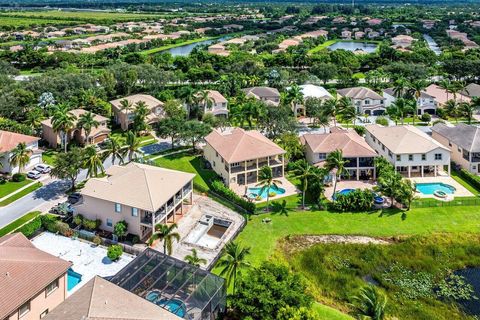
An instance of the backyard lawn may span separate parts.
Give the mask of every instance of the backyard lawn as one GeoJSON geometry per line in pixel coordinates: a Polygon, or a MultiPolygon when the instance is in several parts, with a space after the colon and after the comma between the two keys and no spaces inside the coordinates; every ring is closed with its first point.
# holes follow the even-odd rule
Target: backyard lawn
{"type": "Polygon", "coordinates": [[[20,182],[16,182],[8,181],[4,184],[0,184],[0,198],[2,198],[32,182],[32,180],[27,179],[25,180],[20,182]]]}

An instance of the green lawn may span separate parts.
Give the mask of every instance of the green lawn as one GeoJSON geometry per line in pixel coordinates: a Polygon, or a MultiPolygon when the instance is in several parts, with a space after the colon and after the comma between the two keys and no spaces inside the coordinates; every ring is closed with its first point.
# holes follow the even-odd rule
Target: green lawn
{"type": "Polygon", "coordinates": [[[451,177],[463,186],[474,195],[478,195],[480,194],[480,190],[476,188],[472,185],[463,179],[456,170],[451,170],[451,177]]]}
{"type": "Polygon", "coordinates": [[[40,182],[36,182],[36,183],[25,189],[19,192],[14,195],[9,197],[0,203],[0,207],[5,206],[15,201],[32,192],[36,190],[41,187],[42,187],[42,184],[40,182]]]}
{"type": "Polygon", "coordinates": [[[334,44],[339,41],[336,39],[332,40],[325,41],[324,43],[323,43],[317,46],[316,47],[309,50],[308,53],[311,54],[315,53],[327,48],[328,47],[334,44]]]}
{"type": "Polygon", "coordinates": [[[180,153],[159,158],[153,161],[159,166],[162,167],[196,174],[194,181],[194,186],[197,185],[203,190],[209,189],[208,183],[217,176],[213,170],[209,170],[204,168],[204,161],[201,155],[192,155],[190,152],[186,151],[180,153]]]}
{"type": "Polygon", "coordinates": [[[51,166],[53,166],[55,157],[58,153],[57,151],[53,150],[49,149],[51,150],[47,150],[42,153],[42,159],[43,163],[45,163],[51,166]]]}
{"type": "Polygon", "coordinates": [[[216,39],[213,37],[201,37],[203,38],[192,39],[177,43],[166,45],[159,47],[146,50],[140,52],[140,54],[146,55],[150,55],[156,53],[174,48],[203,41],[207,40],[216,39]]]}
{"type": "Polygon", "coordinates": [[[325,320],[352,320],[353,318],[348,315],[328,306],[315,302],[312,307],[312,308],[318,315],[320,319],[325,320]]]}
{"type": "Polygon", "coordinates": [[[20,182],[16,182],[8,181],[4,184],[0,184],[0,198],[2,198],[32,182],[32,180],[27,179],[25,180],[20,182]]]}
{"type": "Polygon", "coordinates": [[[41,214],[41,212],[39,211],[33,211],[35,212],[31,212],[16,220],[4,227],[0,229],[0,237],[1,237],[17,229],[24,224],[29,221],[33,219],[37,216],[41,214]]]}

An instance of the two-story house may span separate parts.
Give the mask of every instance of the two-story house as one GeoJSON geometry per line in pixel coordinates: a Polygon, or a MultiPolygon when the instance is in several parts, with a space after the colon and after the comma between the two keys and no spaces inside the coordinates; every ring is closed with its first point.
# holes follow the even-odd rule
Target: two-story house
{"type": "Polygon", "coordinates": [[[443,145],[448,146],[451,150],[451,155],[452,161],[459,165],[464,169],[474,174],[480,174],[480,128],[474,126],[461,123],[451,127],[441,123],[439,123],[432,127],[432,137],[443,145]]]}
{"type": "MultiPolygon", "coordinates": [[[[88,137],[86,135],[84,128],[78,128],[77,125],[79,118],[88,111],[82,109],[74,109],[69,111],[75,118],[72,128],[67,134],[66,139],[67,139],[67,143],[73,140],[82,145],[87,144],[98,144],[106,139],[111,131],[107,126],[108,124],[108,118],[100,115],[94,114],[94,118],[98,123],[98,127],[92,127],[88,137]]],[[[41,121],[42,127],[42,138],[48,142],[49,146],[55,148],[62,143],[61,142],[60,132],[55,131],[52,124],[52,118],[41,121]]]]}
{"type": "Polygon", "coordinates": [[[437,176],[441,171],[450,174],[450,150],[446,147],[419,129],[411,125],[386,127],[374,124],[376,125],[366,125],[366,141],[378,154],[382,156],[394,165],[395,169],[403,175],[410,177],[415,176],[419,177],[430,176],[437,176]]]}
{"type": "Polygon", "coordinates": [[[242,90],[245,94],[248,97],[252,97],[263,102],[268,105],[274,106],[278,106],[280,102],[280,95],[279,91],[275,88],[263,86],[259,86],[255,87],[251,87],[242,89],[242,90]]]}
{"type": "MultiPolygon", "coordinates": [[[[228,109],[228,101],[219,91],[215,90],[206,90],[207,94],[207,99],[199,101],[199,105],[203,106],[204,110],[203,109],[204,114],[210,113],[216,116],[228,117],[229,110],[228,109]]],[[[200,93],[197,93],[197,97],[200,97],[200,93]]]]}
{"type": "Polygon", "coordinates": [[[205,138],[206,144],[204,148],[204,157],[211,165],[213,170],[221,177],[227,186],[231,186],[246,185],[258,182],[259,171],[263,166],[267,166],[271,167],[275,178],[279,178],[284,176],[284,154],[287,152],[264,136],[257,130],[246,131],[240,128],[236,128],[229,131],[224,131],[214,130],[205,138]]]}
{"type": "Polygon", "coordinates": [[[149,95],[141,94],[137,94],[129,96],[111,101],[110,102],[114,116],[114,120],[116,124],[120,125],[122,130],[126,131],[133,122],[135,117],[135,109],[136,105],[140,102],[144,102],[149,110],[150,111],[145,120],[148,124],[152,124],[157,122],[164,117],[165,113],[163,107],[164,103],[153,97],[149,95]],[[124,108],[126,104],[128,107],[124,108]]]}
{"type": "Polygon", "coordinates": [[[347,97],[351,99],[355,107],[357,112],[368,115],[380,115],[384,114],[386,110],[385,103],[385,98],[374,91],[368,88],[364,87],[352,87],[338,90],[337,92],[340,96],[347,97]]]}
{"type": "Polygon", "coordinates": [[[29,161],[25,168],[29,168],[41,163],[42,163],[42,159],[41,152],[38,148],[38,141],[41,140],[37,137],[30,136],[12,132],[0,130],[0,172],[13,174],[19,172],[19,167],[17,166],[13,167],[10,163],[11,155],[12,151],[21,143],[25,143],[27,147],[31,152],[29,161]]]}
{"type": "MultiPolygon", "coordinates": [[[[417,100],[417,115],[421,115],[425,113],[431,114],[435,114],[438,106],[434,97],[428,94],[424,91],[421,91],[420,97],[417,100]]],[[[395,93],[393,88],[388,88],[383,90],[383,96],[385,99],[385,107],[388,108],[396,101],[397,97],[395,93]]]]}
{"type": "Polygon", "coordinates": [[[0,238],[0,319],[9,320],[40,320],[67,298],[67,271],[73,264],[38,249],[21,233],[13,233],[0,238]]]}
{"type": "Polygon", "coordinates": [[[81,192],[82,198],[75,206],[75,214],[80,214],[89,219],[101,219],[100,229],[113,232],[115,223],[124,220],[128,223],[128,233],[138,235],[141,240],[147,239],[152,233],[156,224],[175,220],[175,215],[183,215],[185,211],[185,204],[191,204],[193,197],[192,191],[194,174],[188,173],[132,162],[124,166],[114,165],[106,170],[106,176],[101,178],[90,178],[81,192]]]}

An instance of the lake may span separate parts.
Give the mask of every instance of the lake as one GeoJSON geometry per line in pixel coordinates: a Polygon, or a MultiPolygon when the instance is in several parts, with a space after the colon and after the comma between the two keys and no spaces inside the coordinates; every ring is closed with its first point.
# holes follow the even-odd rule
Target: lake
{"type": "MultiPolygon", "coordinates": [[[[463,276],[467,282],[473,287],[475,296],[480,299],[480,268],[468,268],[459,270],[453,272],[457,275],[463,276]]],[[[476,299],[472,299],[470,300],[458,300],[457,303],[459,303],[466,312],[473,315],[480,316],[480,300],[476,299]]]]}
{"type": "Polygon", "coordinates": [[[423,36],[429,47],[436,55],[440,55],[441,54],[441,50],[438,46],[438,45],[431,36],[427,35],[428,34],[423,34],[423,36]]]}
{"type": "Polygon", "coordinates": [[[377,45],[373,43],[369,43],[350,41],[339,41],[329,46],[328,49],[333,51],[336,50],[341,49],[345,50],[350,51],[362,50],[366,52],[371,53],[375,51],[377,47],[377,45]]]}
{"type": "Polygon", "coordinates": [[[169,52],[172,56],[188,56],[193,50],[195,48],[199,46],[212,44],[213,43],[221,41],[228,39],[228,37],[220,37],[222,38],[206,40],[180,46],[162,51],[160,52],[163,53],[169,52]]]}

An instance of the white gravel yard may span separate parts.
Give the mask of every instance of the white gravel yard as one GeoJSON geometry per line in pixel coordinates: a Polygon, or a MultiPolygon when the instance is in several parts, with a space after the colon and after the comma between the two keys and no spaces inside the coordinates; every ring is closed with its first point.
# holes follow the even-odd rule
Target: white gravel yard
{"type": "Polygon", "coordinates": [[[117,262],[112,262],[107,256],[107,250],[103,247],[97,247],[87,242],[62,236],[47,232],[44,232],[32,240],[32,243],[39,249],[65,260],[73,263],[72,270],[82,275],[82,281],[67,293],[72,294],[96,275],[103,277],[112,276],[134,259],[134,256],[124,253],[117,262]]]}

